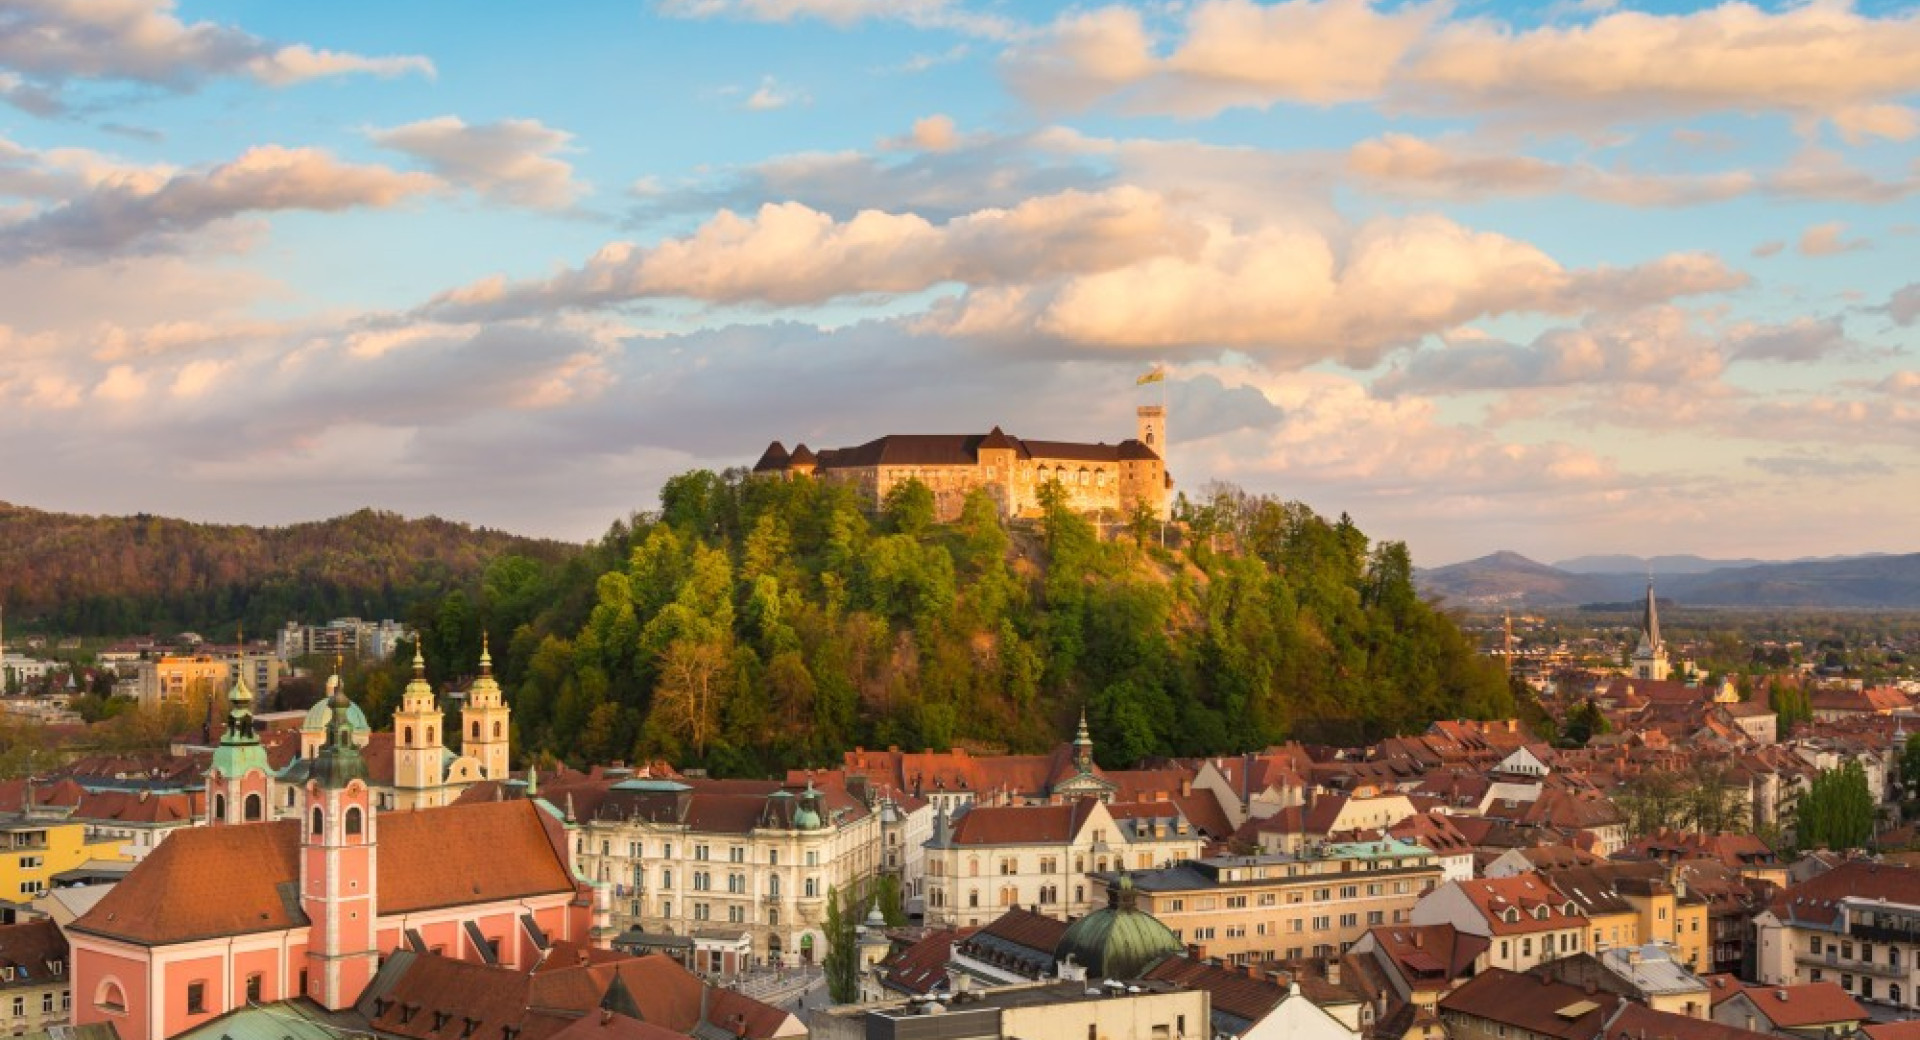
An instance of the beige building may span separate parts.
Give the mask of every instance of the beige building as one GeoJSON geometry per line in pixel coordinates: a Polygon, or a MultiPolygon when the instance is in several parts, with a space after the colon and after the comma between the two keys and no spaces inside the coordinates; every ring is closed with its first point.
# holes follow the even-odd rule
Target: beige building
{"type": "Polygon", "coordinates": [[[1920,1008],[1920,886],[1920,870],[1854,859],[1777,894],[1769,908],[1755,916],[1756,947],[1755,970],[1759,982],[1770,985],[1835,982],[1851,997],[1890,1004],[1905,1009],[1920,1008]]]}
{"type": "Polygon", "coordinates": [[[71,1005],[68,944],[59,927],[49,918],[25,923],[0,926],[0,1027],[15,1036],[71,1024],[71,1005]]]}
{"type": "Polygon", "coordinates": [[[1024,905],[1061,918],[1079,917],[1107,903],[1106,893],[1087,877],[1091,873],[1126,870],[1150,870],[1198,856],[1206,841],[1171,802],[1107,803],[1088,796],[1061,805],[975,806],[954,819],[943,812],[935,818],[933,837],[926,843],[925,918],[927,925],[966,927],[984,924],[1011,908],[1024,905]]]}
{"type": "Polygon", "coordinates": [[[231,684],[232,668],[230,661],[208,655],[164,656],[152,661],[142,662],[139,668],[139,700],[144,707],[152,707],[160,704],[185,702],[194,697],[212,698],[225,692],[231,684]]]}
{"type": "Polygon", "coordinates": [[[1450,882],[1437,888],[1420,901],[1411,914],[1412,924],[1450,924],[1461,932],[1488,937],[1490,943],[1486,962],[1490,967],[1519,972],[1587,949],[1586,932],[1591,923],[1574,900],[1558,892],[1538,875],[1524,874],[1506,878],[1450,882]]]}
{"type": "Polygon", "coordinates": [[[855,447],[814,451],[801,444],[789,453],[779,441],[771,443],[753,468],[754,474],[779,477],[808,476],[854,484],[876,506],[898,485],[916,479],[933,491],[939,520],[957,519],[967,494],[978,487],[989,491],[1005,516],[1037,516],[1042,488],[1056,481],[1075,511],[1124,517],[1143,506],[1157,516],[1166,516],[1172,480],[1165,467],[1166,417],[1164,406],[1138,407],[1135,437],[1112,444],[1029,440],[1008,436],[997,426],[985,435],[888,435],[855,447]]]}
{"type": "MultiPolygon", "coordinates": [[[[1207,956],[1238,963],[1343,953],[1374,927],[1407,923],[1420,897],[1440,883],[1443,868],[1428,849],[1388,839],[1384,841],[1332,844],[1306,855],[1273,854],[1189,860],[1167,868],[1130,874],[1141,908],[1172,929],[1182,942],[1202,947],[1207,956]]],[[[1118,874],[1095,876],[1097,901],[1105,898],[1105,887],[1116,882],[1118,874]]]]}
{"type": "Polygon", "coordinates": [[[847,898],[864,894],[881,865],[881,815],[838,784],[793,786],[773,781],[620,779],[596,778],[542,794],[551,802],[567,806],[578,823],[577,852],[587,878],[613,885],[613,927],[679,937],[722,932],[749,935],[752,958],[767,963],[818,963],[824,958],[827,899],[830,889],[847,898]]]}

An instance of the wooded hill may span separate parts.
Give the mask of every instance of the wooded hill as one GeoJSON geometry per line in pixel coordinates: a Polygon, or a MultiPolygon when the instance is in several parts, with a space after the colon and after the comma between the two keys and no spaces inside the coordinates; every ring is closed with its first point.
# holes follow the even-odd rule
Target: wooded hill
{"type": "MultiPolygon", "coordinates": [[[[1170,552],[1157,546],[1158,526],[1139,516],[1116,540],[1100,540],[1094,526],[1055,502],[1040,521],[1004,524],[983,492],[971,498],[957,524],[933,525],[932,494],[916,483],[897,490],[877,517],[845,486],[809,480],[771,481],[697,470],[667,482],[659,510],[616,525],[600,543],[564,566],[512,556],[490,566],[477,601],[458,593],[410,618],[423,632],[435,677],[472,673],[484,626],[515,711],[518,750],[580,763],[657,756],[724,775],[758,775],[801,764],[829,765],[853,745],[1044,750],[1066,737],[1084,705],[1105,764],[1131,763],[1149,755],[1222,753],[1290,738],[1357,741],[1421,728],[1437,717],[1504,717],[1515,707],[1498,666],[1475,655],[1452,621],[1417,597],[1405,545],[1370,541],[1347,520],[1327,521],[1301,505],[1227,492],[1185,512],[1191,549],[1170,552]]],[[[378,726],[391,713],[405,670],[400,664],[352,679],[378,726]]]]}
{"type": "Polygon", "coordinates": [[[580,552],[578,547],[526,538],[431,517],[417,520],[367,509],[333,519],[278,527],[205,524],[146,515],[115,517],[53,513],[0,503],[0,602],[5,604],[10,632],[32,627],[63,634],[112,635],[191,628],[211,637],[241,621],[254,633],[267,633],[289,619],[321,621],[337,616],[402,617],[417,602],[437,599],[456,589],[477,586],[487,562],[510,552],[553,566],[580,552]]]}

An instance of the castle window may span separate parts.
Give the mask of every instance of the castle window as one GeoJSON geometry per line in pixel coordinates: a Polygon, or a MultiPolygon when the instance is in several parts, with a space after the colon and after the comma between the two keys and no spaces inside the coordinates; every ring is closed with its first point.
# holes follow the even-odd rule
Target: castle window
{"type": "Polygon", "coordinates": [[[263,797],[257,793],[250,793],[245,798],[243,805],[243,817],[248,822],[257,822],[263,818],[263,797]]]}
{"type": "Polygon", "coordinates": [[[426,731],[426,739],[428,743],[434,743],[437,739],[435,727],[429,726],[426,731]]]}
{"type": "Polygon", "coordinates": [[[311,833],[316,836],[322,834],[324,829],[324,819],[322,810],[315,808],[311,815],[311,833]]]}
{"type": "Polygon", "coordinates": [[[357,806],[348,808],[345,818],[345,830],[348,835],[358,835],[362,833],[362,810],[357,806]]]}
{"type": "Polygon", "coordinates": [[[502,723],[496,720],[493,724],[493,737],[497,740],[502,738],[502,723]]]}
{"type": "Polygon", "coordinates": [[[472,733],[472,739],[479,740],[482,735],[481,723],[477,720],[473,722],[471,729],[472,733]]]}
{"type": "Polygon", "coordinates": [[[403,744],[411,746],[414,740],[414,732],[412,726],[406,726],[403,731],[403,744]]]}
{"type": "Polygon", "coordinates": [[[224,819],[226,812],[226,802],[224,794],[215,794],[213,802],[212,818],[217,819],[224,819]]]}

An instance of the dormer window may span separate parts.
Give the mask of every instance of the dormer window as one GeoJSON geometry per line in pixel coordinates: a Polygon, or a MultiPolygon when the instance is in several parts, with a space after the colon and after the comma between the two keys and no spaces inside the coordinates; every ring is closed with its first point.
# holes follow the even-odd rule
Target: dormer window
{"type": "Polygon", "coordinates": [[[1518,910],[1514,908],[1509,908],[1505,911],[1504,918],[1508,923],[1517,923],[1520,919],[1520,915],[1518,910]]]}
{"type": "Polygon", "coordinates": [[[1542,905],[1535,910],[1535,919],[1540,920],[1546,920],[1550,912],[1548,906],[1542,905]]]}

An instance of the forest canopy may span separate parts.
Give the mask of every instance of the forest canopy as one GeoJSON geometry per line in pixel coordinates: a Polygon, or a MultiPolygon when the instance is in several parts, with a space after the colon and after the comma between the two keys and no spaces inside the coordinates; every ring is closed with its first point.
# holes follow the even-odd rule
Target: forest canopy
{"type": "MultiPolygon", "coordinates": [[[[1475,654],[1452,620],[1416,594],[1406,545],[1372,542],[1345,517],[1329,521],[1305,506],[1216,486],[1203,502],[1178,505],[1184,548],[1166,549],[1151,519],[1098,525],[1049,496],[1042,518],[1005,523],[987,493],[975,492],[954,524],[933,525],[925,487],[898,487],[876,511],[842,483],[693,471],[667,481],[657,511],[617,524],[583,555],[557,563],[508,554],[490,564],[474,596],[458,591],[414,611],[435,677],[472,673],[484,627],[513,703],[519,753],[580,763],[659,757],[723,775],[760,775],[795,766],[829,764],[854,745],[1037,751],[1058,743],[1084,707],[1103,763],[1116,766],[1155,756],[1225,753],[1290,739],[1354,742],[1420,729],[1437,717],[1507,717],[1515,706],[1499,666],[1475,654]]],[[[388,715],[402,676],[374,670],[361,681],[376,725],[388,715]]]]}

